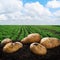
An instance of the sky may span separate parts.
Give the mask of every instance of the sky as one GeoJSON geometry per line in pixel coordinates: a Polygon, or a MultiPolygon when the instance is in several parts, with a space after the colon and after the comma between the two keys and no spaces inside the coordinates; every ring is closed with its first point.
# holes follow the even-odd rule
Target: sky
{"type": "Polygon", "coordinates": [[[60,25],[60,0],[0,0],[0,25],[60,25]]]}

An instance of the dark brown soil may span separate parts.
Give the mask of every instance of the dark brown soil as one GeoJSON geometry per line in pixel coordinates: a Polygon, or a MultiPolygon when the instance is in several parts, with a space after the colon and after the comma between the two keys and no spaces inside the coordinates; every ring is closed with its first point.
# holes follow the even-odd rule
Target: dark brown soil
{"type": "Polygon", "coordinates": [[[8,54],[3,52],[2,49],[4,45],[1,45],[0,43],[0,60],[60,60],[60,46],[52,49],[49,49],[46,55],[44,56],[39,56],[32,53],[29,48],[30,44],[28,44],[24,45],[24,47],[18,51],[14,53],[8,54]]]}

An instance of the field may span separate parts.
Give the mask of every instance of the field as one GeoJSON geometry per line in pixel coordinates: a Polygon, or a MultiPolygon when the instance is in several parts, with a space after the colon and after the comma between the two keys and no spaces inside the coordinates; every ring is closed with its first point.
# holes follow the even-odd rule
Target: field
{"type": "Polygon", "coordinates": [[[47,25],[0,25],[0,41],[4,39],[5,38],[11,38],[13,40],[20,40],[28,35],[28,34],[33,33],[39,33],[43,39],[44,36],[45,37],[55,37],[60,39],[60,26],[56,25],[55,26],[49,25],[51,26],[47,25]]]}
{"type": "MultiPolygon", "coordinates": [[[[46,37],[55,37],[60,39],[60,26],[56,25],[52,26],[51,24],[51,26],[47,25],[0,25],[0,42],[5,38],[10,38],[14,41],[11,42],[15,42],[20,40],[28,35],[28,34],[33,33],[39,33],[41,36],[41,38],[46,37]]],[[[19,60],[17,59],[22,60],[60,60],[60,46],[50,49],[47,49],[47,54],[43,56],[38,55],[34,54],[31,52],[29,46],[30,48],[30,44],[23,44],[23,48],[18,50],[18,51],[15,52],[10,54],[11,53],[7,53],[3,52],[3,48],[5,45],[0,43],[0,60],[19,60]]]]}

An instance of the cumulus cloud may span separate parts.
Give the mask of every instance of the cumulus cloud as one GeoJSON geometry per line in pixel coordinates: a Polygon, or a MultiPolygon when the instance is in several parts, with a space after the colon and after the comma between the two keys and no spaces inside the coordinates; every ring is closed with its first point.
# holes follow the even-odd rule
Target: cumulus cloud
{"type": "Polygon", "coordinates": [[[60,10],[59,10],[55,12],[54,13],[55,18],[56,17],[60,17],[60,10]]]}
{"type": "Polygon", "coordinates": [[[0,0],[0,7],[3,7],[3,10],[2,8],[0,9],[5,11],[3,12],[13,12],[18,11],[22,9],[22,2],[18,0],[0,0]]]}
{"type": "Polygon", "coordinates": [[[41,15],[45,15],[46,17],[46,15],[50,16],[51,14],[51,12],[46,8],[42,6],[44,5],[42,5],[38,2],[34,3],[26,3],[24,7],[24,8],[27,13],[30,13],[30,15],[34,15],[33,14],[37,15],[38,13],[39,17],[41,15]]]}
{"type": "MultiPolygon", "coordinates": [[[[25,25],[25,24],[32,24],[32,25],[36,25],[36,24],[59,24],[59,22],[58,22],[60,18],[60,17],[58,18],[58,16],[60,16],[60,14],[57,13],[60,13],[60,11],[56,11],[57,12],[51,13],[51,12],[48,7],[45,7],[41,4],[38,2],[27,3],[25,5],[23,5],[23,2],[21,0],[6,0],[6,2],[3,0],[0,1],[0,11],[2,11],[0,12],[0,24],[19,24],[22,25],[23,24],[25,25]],[[58,20],[57,20],[58,19],[58,20]]],[[[48,4],[48,3],[47,3],[48,4]]]]}
{"type": "Polygon", "coordinates": [[[0,13],[4,12],[4,9],[2,3],[0,3],[0,13]]]}
{"type": "Polygon", "coordinates": [[[1,15],[0,16],[0,21],[5,20],[7,20],[7,17],[3,14],[1,15]]]}
{"type": "Polygon", "coordinates": [[[49,1],[46,6],[50,8],[60,8],[60,1],[54,0],[50,1],[49,1]]]}

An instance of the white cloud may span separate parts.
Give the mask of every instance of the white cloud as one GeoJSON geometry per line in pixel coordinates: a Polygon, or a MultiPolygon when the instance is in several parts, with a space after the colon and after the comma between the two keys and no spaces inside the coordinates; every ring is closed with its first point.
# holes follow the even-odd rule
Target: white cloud
{"type": "Polygon", "coordinates": [[[0,13],[4,12],[4,9],[2,4],[0,2],[0,13]]]}
{"type": "MultiPolygon", "coordinates": [[[[22,2],[18,0],[0,0],[0,2],[4,9],[4,12],[13,12],[17,11],[22,10],[23,6],[22,8],[22,2]]],[[[2,10],[3,10],[3,9],[2,8],[2,10]]]]}
{"type": "Polygon", "coordinates": [[[46,6],[50,8],[60,8],[60,1],[54,0],[53,1],[49,1],[46,6]]]}
{"type": "Polygon", "coordinates": [[[25,6],[24,10],[25,8],[25,12],[30,13],[30,15],[36,14],[41,15],[49,15],[50,17],[51,13],[47,8],[43,7],[43,5],[42,5],[38,2],[34,3],[29,3],[25,4],[24,8],[25,6]]]}
{"type": "Polygon", "coordinates": [[[5,20],[7,20],[7,17],[4,15],[0,15],[0,21],[5,20]]]}
{"type": "Polygon", "coordinates": [[[54,12],[54,16],[56,17],[60,17],[60,10],[56,10],[58,11],[54,12]]]}
{"type": "MultiPolygon", "coordinates": [[[[34,3],[27,3],[23,6],[23,4],[22,1],[19,1],[19,0],[6,0],[6,2],[4,0],[1,0],[1,2],[0,2],[1,4],[0,4],[1,9],[0,10],[5,11],[3,12],[3,15],[1,13],[0,16],[1,18],[0,19],[1,21],[0,21],[0,24],[32,24],[33,25],[33,24],[58,24],[59,22],[58,21],[59,21],[59,18],[57,18],[59,12],[54,12],[54,13],[51,13],[51,11],[49,10],[49,8],[44,7],[43,5],[41,5],[39,2],[34,2],[34,3]],[[3,7],[3,8],[2,8],[3,7]],[[2,15],[2,16],[1,15],[2,15]],[[57,15],[57,16],[56,15],[57,15]],[[58,20],[57,20],[58,19],[58,20]]],[[[60,15],[59,16],[60,16],[60,15]]]]}

